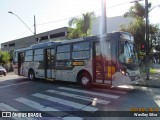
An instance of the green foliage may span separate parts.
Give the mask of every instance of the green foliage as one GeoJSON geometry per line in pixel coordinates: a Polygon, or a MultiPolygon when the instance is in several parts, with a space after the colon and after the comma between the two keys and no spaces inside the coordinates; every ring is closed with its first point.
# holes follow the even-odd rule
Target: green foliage
{"type": "MultiPolygon", "coordinates": [[[[131,24],[127,25],[122,24],[120,27],[121,32],[122,31],[129,32],[133,35],[134,35],[135,42],[137,50],[139,55],[142,54],[140,50],[140,48],[141,44],[142,44],[146,45],[145,36],[145,19],[144,21],[145,15],[145,7],[141,4],[138,2],[136,2],[133,7],[132,5],[129,10],[129,11],[124,14],[124,17],[130,17],[134,18],[134,21],[133,21],[129,23],[131,24]]],[[[159,26],[155,25],[150,24],[149,27],[149,34],[154,34],[158,31],[158,27],[159,26]]],[[[154,38],[150,35],[149,41],[150,40],[149,44],[149,48],[148,48],[151,53],[152,48],[154,47],[152,43],[152,41],[154,38]]],[[[149,4],[149,8],[151,8],[151,4],[149,4]]],[[[144,53],[146,52],[144,51],[143,51],[144,53]]]]}
{"type": "Polygon", "coordinates": [[[9,52],[3,51],[5,52],[0,51],[0,63],[5,64],[9,63],[11,58],[11,56],[9,52]]]}
{"type": "Polygon", "coordinates": [[[140,44],[144,43],[145,37],[145,22],[142,18],[138,18],[136,19],[135,20],[135,21],[130,22],[129,25],[124,25],[123,23],[120,27],[121,32],[122,31],[129,32],[133,35],[134,35],[134,36],[136,43],[140,45],[140,44]]]}
{"type": "MultiPolygon", "coordinates": [[[[139,3],[140,2],[135,2],[133,7],[132,5],[129,9],[129,11],[124,14],[124,17],[128,17],[139,18],[140,17],[141,18],[145,18],[145,6],[144,5],[139,3]]],[[[148,8],[151,8],[151,3],[149,3],[148,8]]]]}
{"type": "Polygon", "coordinates": [[[124,17],[134,17],[132,18],[142,17],[143,18],[145,14],[145,7],[138,2],[135,2],[134,6],[131,6],[129,10],[129,11],[124,14],[124,17]]]}
{"type": "Polygon", "coordinates": [[[91,34],[91,30],[92,24],[95,18],[95,16],[94,12],[89,12],[91,13],[82,14],[82,17],[78,18],[73,18],[69,20],[68,24],[70,28],[69,29],[68,39],[69,38],[71,39],[76,38],[90,36],[91,34]]]}

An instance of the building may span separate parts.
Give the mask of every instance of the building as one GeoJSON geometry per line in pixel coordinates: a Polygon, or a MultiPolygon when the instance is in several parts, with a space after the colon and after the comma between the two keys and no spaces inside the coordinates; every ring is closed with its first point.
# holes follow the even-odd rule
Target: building
{"type": "MultiPolygon", "coordinates": [[[[128,17],[126,18],[122,16],[117,16],[115,17],[110,17],[106,19],[107,25],[106,24],[107,32],[108,33],[110,33],[115,31],[119,31],[120,25],[123,24],[128,24],[135,19],[128,17]]],[[[100,33],[100,25],[101,17],[97,17],[93,23],[92,29],[91,33],[93,34],[91,35],[99,35],[100,33]]]]}
{"type": "MultiPolygon", "coordinates": [[[[37,34],[36,37],[36,39],[34,35],[18,39],[7,42],[1,44],[1,50],[4,51],[9,51],[9,52],[15,49],[23,48],[28,47],[33,44],[35,44],[39,42],[44,42],[52,40],[53,41],[59,39],[61,40],[66,39],[67,33],[68,35],[68,31],[67,27],[62,27],[64,28],[61,28],[45,32],[37,34]]],[[[120,25],[124,23],[127,24],[133,20],[133,18],[125,18],[122,16],[117,16],[115,17],[107,18],[107,32],[119,31],[119,29],[120,25]]],[[[91,34],[94,35],[98,35],[100,34],[99,30],[100,32],[100,17],[97,17],[94,22],[92,27],[91,34]]]]}
{"type": "Polygon", "coordinates": [[[60,39],[61,40],[66,39],[66,37],[68,33],[68,28],[66,27],[62,27],[64,28],[61,28],[45,32],[37,34],[36,33],[36,38],[34,35],[18,39],[7,42],[1,44],[1,50],[4,51],[8,51],[10,52],[14,50],[15,49],[23,48],[28,47],[33,44],[35,44],[39,42],[43,42],[52,41],[60,39]]]}

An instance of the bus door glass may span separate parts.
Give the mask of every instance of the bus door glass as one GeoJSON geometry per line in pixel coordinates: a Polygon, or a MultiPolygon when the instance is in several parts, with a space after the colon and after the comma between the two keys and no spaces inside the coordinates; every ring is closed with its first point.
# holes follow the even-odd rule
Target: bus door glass
{"type": "Polygon", "coordinates": [[[22,53],[18,53],[18,75],[23,75],[23,70],[24,56],[24,52],[20,52],[22,53]]]}
{"type": "Polygon", "coordinates": [[[54,67],[55,69],[55,49],[53,48],[51,49],[46,49],[46,53],[45,51],[46,54],[46,58],[45,56],[46,60],[46,68],[45,72],[46,74],[46,78],[55,78],[54,67]]]}
{"type": "Polygon", "coordinates": [[[94,56],[93,69],[94,67],[94,82],[97,83],[102,83],[111,84],[111,68],[112,70],[110,63],[111,65],[111,57],[110,44],[111,43],[107,42],[103,45],[105,45],[103,52],[104,52],[104,56],[102,56],[102,50],[100,46],[100,43],[95,43],[94,56]]]}

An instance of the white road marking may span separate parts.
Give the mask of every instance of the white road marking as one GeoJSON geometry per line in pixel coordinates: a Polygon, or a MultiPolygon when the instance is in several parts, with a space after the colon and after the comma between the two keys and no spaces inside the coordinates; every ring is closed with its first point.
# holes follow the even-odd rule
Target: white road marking
{"type": "Polygon", "coordinates": [[[159,107],[160,107],[160,97],[159,93],[160,93],[158,88],[150,88],[148,89],[154,100],[159,107]]]}
{"type": "MultiPolygon", "coordinates": [[[[40,103],[34,101],[21,97],[14,100],[16,100],[17,101],[31,107],[37,109],[41,111],[59,111],[59,114],[58,115],[66,116],[68,113],[62,112],[60,110],[53,108],[49,107],[45,107],[45,106],[40,104],[40,103]]],[[[60,118],[64,120],[83,120],[83,118],[79,117],[66,117],[62,118],[61,116],[57,116],[54,114],[55,117],[60,118]]]]}
{"type": "Polygon", "coordinates": [[[97,90],[101,92],[101,91],[104,92],[108,92],[121,94],[126,94],[128,92],[123,91],[111,90],[106,89],[108,90],[103,89],[105,90],[101,89],[96,89],[98,88],[94,89],[95,90],[97,90]]]}
{"type": "Polygon", "coordinates": [[[16,100],[17,101],[31,107],[37,109],[41,111],[59,111],[59,110],[49,107],[45,107],[45,106],[40,104],[40,103],[34,101],[21,97],[14,100],[16,100]]]}
{"type": "Polygon", "coordinates": [[[32,82],[33,81],[26,81],[28,82],[24,82],[15,84],[6,85],[4,86],[0,86],[0,90],[2,88],[7,88],[8,87],[20,85],[32,82]]]}
{"type": "MultiPolygon", "coordinates": [[[[8,112],[13,111],[11,112],[15,111],[19,111],[18,110],[6,104],[2,103],[0,103],[0,109],[2,112],[7,111],[8,112]]],[[[33,118],[28,118],[16,117],[12,117],[12,119],[19,120],[37,120],[33,118]]]]}
{"type": "Polygon", "coordinates": [[[62,87],[58,87],[58,89],[69,90],[70,91],[83,93],[87,94],[91,94],[92,95],[105,97],[109,98],[113,98],[116,99],[120,97],[116,95],[114,95],[106,94],[97,92],[93,92],[85,90],[81,90],[70,88],[62,87]]]}
{"type": "MultiPolygon", "coordinates": [[[[69,93],[65,92],[58,91],[54,90],[46,90],[47,92],[61,95],[70,97],[79,99],[83,100],[90,101],[92,102],[95,98],[88,97],[74,94],[69,93]]],[[[102,100],[97,98],[96,104],[97,103],[106,105],[111,102],[109,101],[102,100]]]]}
{"type": "Polygon", "coordinates": [[[160,95],[157,95],[155,94],[154,100],[157,104],[160,108],[160,95]]]}
{"type": "Polygon", "coordinates": [[[10,106],[3,103],[0,103],[0,110],[3,111],[18,111],[18,110],[10,106]]]}
{"type": "Polygon", "coordinates": [[[80,109],[86,111],[93,111],[91,112],[95,111],[94,112],[98,110],[98,108],[88,106],[78,103],[66,100],[54,97],[42,94],[38,93],[34,93],[36,94],[32,94],[33,96],[48,100],[50,101],[59,103],[64,105],[69,106],[73,108],[80,109]]]}

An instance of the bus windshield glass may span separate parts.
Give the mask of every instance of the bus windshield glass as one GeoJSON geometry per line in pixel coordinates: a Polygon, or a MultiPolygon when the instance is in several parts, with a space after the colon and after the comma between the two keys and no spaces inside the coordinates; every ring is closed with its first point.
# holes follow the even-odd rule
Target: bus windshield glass
{"type": "Polygon", "coordinates": [[[137,64],[138,62],[136,50],[135,51],[134,44],[132,43],[126,42],[122,42],[121,44],[120,42],[119,49],[119,60],[121,63],[130,64],[137,64]]]}

